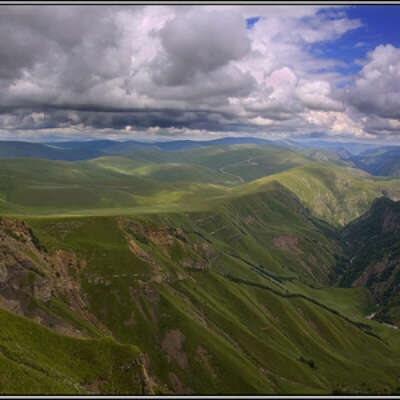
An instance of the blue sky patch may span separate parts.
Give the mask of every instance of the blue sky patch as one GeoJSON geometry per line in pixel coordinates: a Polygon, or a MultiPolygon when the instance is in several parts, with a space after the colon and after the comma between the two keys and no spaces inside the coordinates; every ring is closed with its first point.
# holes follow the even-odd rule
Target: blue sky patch
{"type": "Polygon", "coordinates": [[[248,18],[246,21],[246,25],[247,29],[251,29],[260,19],[260,17],[251,17],[253,18],[248,18]]]}
{"type": "Polygon", "coordinates": [[[335,67],[331,70],[342,74],[352,76],[359,73],[362,68],[358,60],[365,59],[368,52],[374,50],[378,45],[385,44],[391,44],[396,47],[400,47],[400,6],[376,5],[359,5],[355,6],[349,6],[335,10],[330,9],[319,11],[319,14],[323,14],[325,18],[332,20],[344,17],[351,19],[358,19],[363,23],[361,27],[348,31],[339,38],[331,41],[318,42],[310,46],[309,50],[316,58],[338,60],[344,64],[335,67]]]}

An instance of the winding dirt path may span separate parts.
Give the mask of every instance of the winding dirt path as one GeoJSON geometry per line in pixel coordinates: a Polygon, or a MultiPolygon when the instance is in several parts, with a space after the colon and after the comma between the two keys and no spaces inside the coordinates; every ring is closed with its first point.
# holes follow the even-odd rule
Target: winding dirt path
{"type": "Polygon", "coordinates": [[[218,170],[223,174],[224,174],[232,176],[236,178],[241,182],[239,183],[245,183],[245,180],[240,176],[235,175],[228,172],[224,171],[224,168],[222,167],[218,170]]]}

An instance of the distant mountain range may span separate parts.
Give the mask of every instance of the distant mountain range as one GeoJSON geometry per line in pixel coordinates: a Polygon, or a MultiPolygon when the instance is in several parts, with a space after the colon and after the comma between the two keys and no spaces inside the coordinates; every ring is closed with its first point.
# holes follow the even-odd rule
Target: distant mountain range
{"type": "Polygon", "coordinates": [[[133,152],[138,150],[151,149],[160,149],[169,151],[214,146],[223,146],[239,144],[265,144],[269,145],[277,142],[268,140],[250,137],[227,137],[224,138],[206,141],[183,140],[159,142],[155,142],[125,141],[121,142],[105,140],[82,142],[69,142],[47,143],[49,145],[65,149],[65,150],[80,149],[95,150],[107,153],[124,153],[133,152]]]}
{"type": "Polygon", "coordinates": [[[400,177],[400,147],[387,146],[369,150],[362,153],[357,157],[352,158],[355,167],[366,171],[373,175],[380,176],[387,176],[400,177]]]}
{"type": "Polygon", "coordinates": [[[19,141],[0,141],[0,158],[39,158],[51,160],[60,160],[69,161],[86,160],[102,156],[106,154],[118,154],[134,152],[139,150],[152,149],[160,149],[169,151],[214,146],[222,146],[238,144],[273,144],[276,142],[250,137],[244,137],[234,138],[229,137],[225,138],[207,141],[178,140],[178,141],[159,142],[149,143],[137,141],[126,141],[122,142],[107,140],[79,141],[54,142],[44,143],[35,143],[19,141]]]}
{"type": "Polygon", "coordinates": [[[353,142],[333,142],[318,140],[308,140],[304,141],[296,140],[290,140],[288,141],[291,145],[303,148],[312,148],[331,151],[335,152],[344,150],[350,154],[356,156],[366,151],[380,147],[382,146],[378,144],[367,143],[353,142]]]}
{"type": "Polygon", "coordinates": [[[0,141],[0,159],[13,158],[38,158],[50,160],[71,161],[87,160],[109,155],[126,154],[146,150],[159,150],[172,151],[215,146],[224,146],[244,144],[256,144],[262,146],[278,146],[298,150],[303,154],[318,159],[342,160],[350,165],[376,176],[400,176],[400,146],[382,146],[378,144],[349,142],[332,142],[317,140],[310,141],[288,140],[278,140],[274,141],[251,137],[228,137],[219,139],[204,141],[182,140],[158,142],[124,141],[123,142],[108,140],[76,141],[36,143],[17,141],[0,141]]]}

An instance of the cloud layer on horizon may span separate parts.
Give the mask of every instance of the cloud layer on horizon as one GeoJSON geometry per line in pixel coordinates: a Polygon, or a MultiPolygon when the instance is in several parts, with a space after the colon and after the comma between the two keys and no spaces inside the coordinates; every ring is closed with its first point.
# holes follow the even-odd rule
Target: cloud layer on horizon
{"type": "Polygon", "coordinates": [[[80,136],[122,138],[184,137],[197,139],[231,135],[238,136],[249,135],[270,138],[307,136],[314,134],[348,138],[397,140],[400,130],[400,49],[388,44],[378,46],[366,54],[359,72],[354,77],[339,71],[347,65],[339,59],[318,55],[313,50],[314,45],[333,41],[362,26],[362,21],[347,16],[345,7],[287,6],[20,6],[10,7],[2,6],[0,12],[0,138],[41,138],[57,135],[61,138],[80,136]],[[251,28],[246,28],[246,19],[259,18],[251,28]]]}

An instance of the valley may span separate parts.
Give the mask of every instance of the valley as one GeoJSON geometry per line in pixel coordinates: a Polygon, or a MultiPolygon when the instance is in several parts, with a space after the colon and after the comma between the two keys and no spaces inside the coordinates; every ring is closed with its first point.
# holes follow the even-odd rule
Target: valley
{"type": "MultiPolygon", "coordinates": [[[[320,157],[275,143],[237,143],[190,147],[187,142],[168,150],[136,144],[136,150],[124,152],[114,144],[115,153],[73,161],[26,157],[0,160],[0,317],[5,327],[0,334],[1,369],[0,390],[1,394],[32,394],[140,394],[153,395],[182,394],[394,394],[400,390],[398,367],[400,359],[400,332],[385,324],[400,325],[398,298],[398,203],[400,183],[396,176],[377,177],[337,159],[320,157]]],[[[92,152],[98,151],[103,144],[89,142],[85,145],[92,152]]]]}

